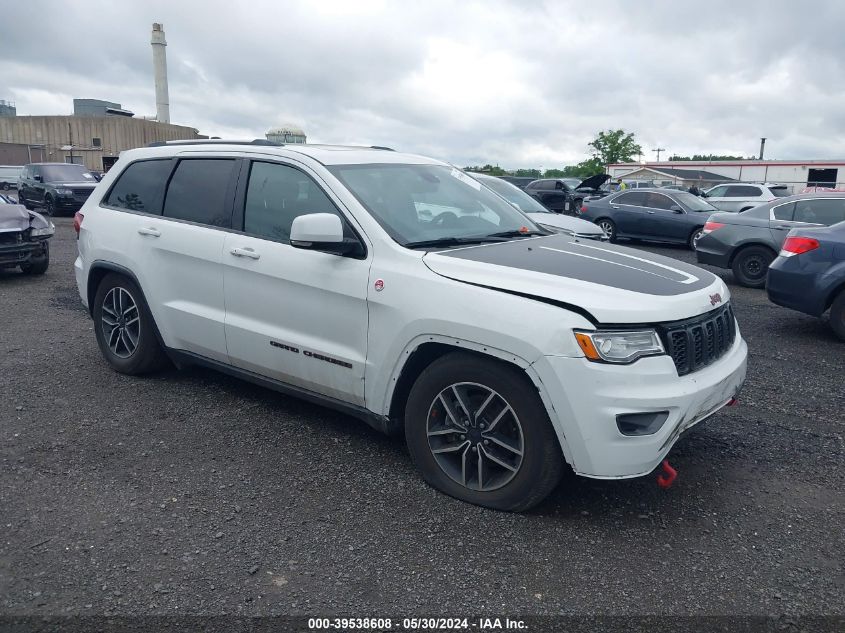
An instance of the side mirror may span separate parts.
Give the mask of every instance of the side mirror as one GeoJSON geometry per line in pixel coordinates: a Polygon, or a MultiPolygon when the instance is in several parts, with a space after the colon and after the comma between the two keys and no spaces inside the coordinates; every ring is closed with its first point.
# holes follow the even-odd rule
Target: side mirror
{"type": "Polygon", "coordinates": [[[679,206],[678,205],[674,205],[670,207],[671,211],[676,214],[682,214],[684,213],[683,209],[679,206]]]}
{"type": "Polygon", "coordinates": [[[344,238],[342,222],[337,215],[329,213],[316,213],[298,216],[292,221],[290,239],[291,246],[303,249],[320,251],[342,255],[363,255],[363,250],[358,239],[344,238]]]}
{"type": "Polygon", "coordinates": [[[42,176],[37,174],[33,176],[33,179],[38,182],[42,182],[42,176]]]}

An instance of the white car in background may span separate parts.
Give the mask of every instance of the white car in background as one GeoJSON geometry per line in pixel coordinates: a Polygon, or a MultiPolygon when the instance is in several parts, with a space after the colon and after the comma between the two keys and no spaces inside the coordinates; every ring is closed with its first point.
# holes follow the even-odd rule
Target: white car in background
{"type": "Polygon", "coordinates": [[[787,185],[771,184],[735,183],[714,186],[702,193],[708,202],[720,210],[731,212],[741,212],[779,198],[792,195],[787,185]]]}
{"type": "Polygon", "coordinates": [[[510,183],[497,177],[483,174],[471,173],[471,176],[515,206],[538,224],[551,231],[588,239],[607,240],[607,236],[601,228],[591,222],[553,212],[545,207],[534,198],[510,183]]]}

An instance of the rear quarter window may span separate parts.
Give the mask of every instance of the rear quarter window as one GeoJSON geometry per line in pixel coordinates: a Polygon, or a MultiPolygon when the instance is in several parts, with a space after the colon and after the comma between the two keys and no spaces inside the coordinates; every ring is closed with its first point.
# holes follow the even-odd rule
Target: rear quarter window
{"type": "Polygon", "coordinates": [[[166,182],[172,168],[172,160],[156,160],[138,161],[130,164],[120,175],[103,202],[107,206],[114,208],[160,215],[163,195],[166,182]]]}

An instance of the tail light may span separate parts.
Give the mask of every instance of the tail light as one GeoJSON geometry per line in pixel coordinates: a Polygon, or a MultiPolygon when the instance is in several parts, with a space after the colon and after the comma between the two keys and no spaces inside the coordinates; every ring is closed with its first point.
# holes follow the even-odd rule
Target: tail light
{"type": "Polygon", "coordinates": [[[78,237],[80,232],[82,223],[85,216],[81,212],[77,211],[74,216],[73,227],[78,237]]]}
{"type": "Polygon", "coordinates": [[[582,204],[579,210],[577,211],[582,214],[586,212],[589,206],[583,203],[582,204]]]}
{"type": "Polygon", "coordinates": [[[818,240],[811,238],[796,236],[791,236],[786,238],[780,252],[780,256],[789,257],[811,251],[819,248],[819,244],[818,240]]]}
{"type": "Polygon", "coordinates": [[[703,233],[706,234],[721,228],[726,224],[712,221],[707,221],[703,228],[703,233]]]}

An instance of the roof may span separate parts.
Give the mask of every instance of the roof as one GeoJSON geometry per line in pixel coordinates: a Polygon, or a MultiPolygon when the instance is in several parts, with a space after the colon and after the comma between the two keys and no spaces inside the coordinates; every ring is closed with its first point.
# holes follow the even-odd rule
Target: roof
{"type": "MultiPolygon", "coordinates": [[[[640,165],[630,173],[642,170],[646,170],[685,180],[723,181],[726,182],[735,180],[735,179],[709,171],[697,169],[688,169],[659,167],[640,165]]],[[[624,174],[623,177],[625,176],[630,174],[624,174]]]]}
{"type": "Polygon", "coordinates": [[[274,145],[262,140],[263,144],[255,144],[251,141],[234,141],[230,144],[220,140],[206,143],[199,141],[177,141],[172,144],[168,144],[125,151],[121,154],[132,158],[181,155],[193,153],[215,153],[232,152],[286,157],[307,156],[325,165],[358,164],[431,164],[446,165],[447,163],[432,158],[374,147],[306,144],[296,144],[274,145]]]}

